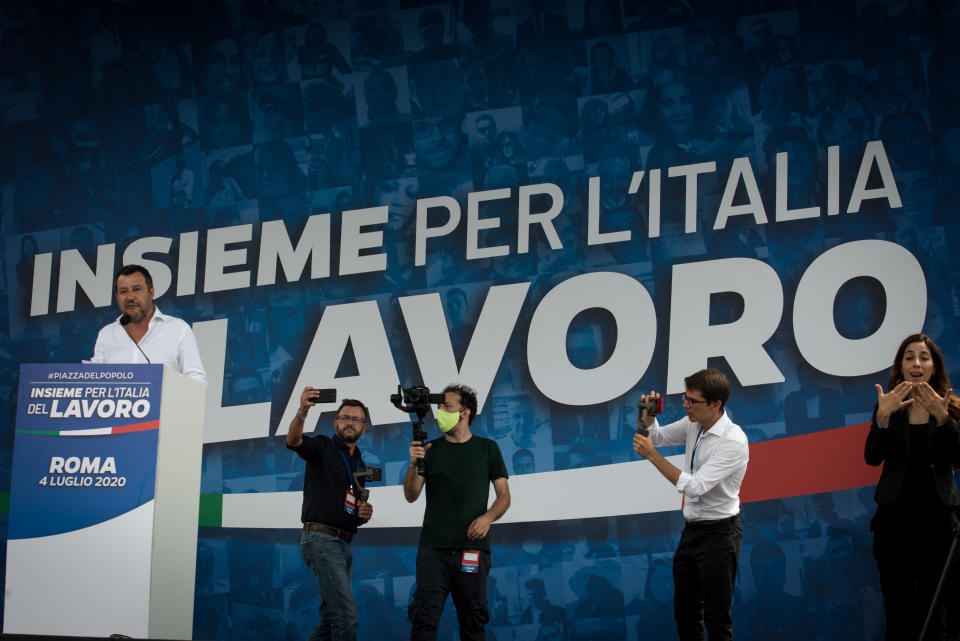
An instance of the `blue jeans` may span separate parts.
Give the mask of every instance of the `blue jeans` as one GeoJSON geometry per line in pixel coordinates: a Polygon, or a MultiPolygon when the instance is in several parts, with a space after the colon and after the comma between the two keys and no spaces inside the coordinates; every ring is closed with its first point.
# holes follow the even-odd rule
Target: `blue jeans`
{"type": "Polygon", "coordinates": [[[321,599],[319,610],[320,620],[309,636],[307,641],[356,641],[358,614],[351,587],[352,569],[352,552],[349,544],[325,532],[303,530],[300,536],[300,552],[306,564],[317,577],[321,599]]]}

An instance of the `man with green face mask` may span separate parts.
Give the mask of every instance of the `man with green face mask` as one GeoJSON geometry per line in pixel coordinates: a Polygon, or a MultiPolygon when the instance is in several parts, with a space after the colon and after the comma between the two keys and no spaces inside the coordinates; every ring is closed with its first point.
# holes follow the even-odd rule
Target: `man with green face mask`
{"type": "Polygon", "coordinates": [[[412,641],[436,640],[438,623],[448,594],[452,594],[457,613],[462,641],[482,641],[485,637],[484,628],[489,619],[485,584],[490,567],[489,529],[492,523],[505,513],[510,504],[507,469],[496,441],[473,435],[469,428],[477,412],[476,393],[465,385],[450,385],[444,391],[445,402],[438,407],[437,422],[444,435],[425,444],[415,440],[410,447],[410,464],[404,479],[404,493],[408,502],[415,502],[426,485],[426,505],[416,564],[416,590],[408,610],[412,641]],[[489,486],[492,481],[496,497],[488,510],[489,486]],[[424,475],[417,473],[417,461],[424,459],[424,475]]]}

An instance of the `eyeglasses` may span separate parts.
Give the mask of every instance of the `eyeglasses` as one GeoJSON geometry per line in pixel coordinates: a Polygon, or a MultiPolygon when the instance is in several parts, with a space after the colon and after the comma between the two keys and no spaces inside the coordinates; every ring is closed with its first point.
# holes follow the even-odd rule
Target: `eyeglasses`
{"type": "Polygon", "coordinates": [[[442,134],[449,135],[458,133],[460,128],[460,124],[458,120],[450,118],[444,118],[437,121],[425,120],[418,121],[413,123],[413,134],[415,138],[423,139],[430,137],[437,127],[442,134]]]}
{"type": "Polygon", "coordinates": [[[365,418],[347,416],[345,415],[340,415],[335,418],[342,422],[348,422],[358,426],[365,424],[366,422],[365,418]]]}
{"type": "Polygon", "coordinates": [[[685,393],[681,394],[682,403],[688,403],[692,405],[703,403],[707,403],[710,401],[705,400],[701,400],[693,399],[689,398],[685,393]]]}

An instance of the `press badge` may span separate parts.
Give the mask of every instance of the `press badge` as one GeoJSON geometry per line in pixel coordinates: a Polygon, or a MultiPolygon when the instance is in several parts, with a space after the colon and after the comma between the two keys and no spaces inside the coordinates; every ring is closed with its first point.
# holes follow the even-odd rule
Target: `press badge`
{"type": "Polygon", "coordinates": [[[480,552],[476,550],[464,550],[462,554],[461,567],[461,572],[477,573],[479,569],[479,560],[480,552]]]}
{"type": "Polygon", "coordinates": [[[355,515],[357,511],[357,499],[356,495],[352,490],[348,488],[346,492],[345,500],[344,505],[344,511],[351,515],[355,515]]]}

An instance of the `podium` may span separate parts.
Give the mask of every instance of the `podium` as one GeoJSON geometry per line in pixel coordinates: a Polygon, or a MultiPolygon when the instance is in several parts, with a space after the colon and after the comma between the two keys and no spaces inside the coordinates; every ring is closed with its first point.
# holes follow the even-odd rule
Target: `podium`
{"type": "Polygon", "coordinates": [[[115,632],[137,638],[191,639],[192,633],[205,385],[168,368],[145,364],[21,364],[12,469],[6,568],[6,594],[3,633],[107,637],[115,632]]]}

